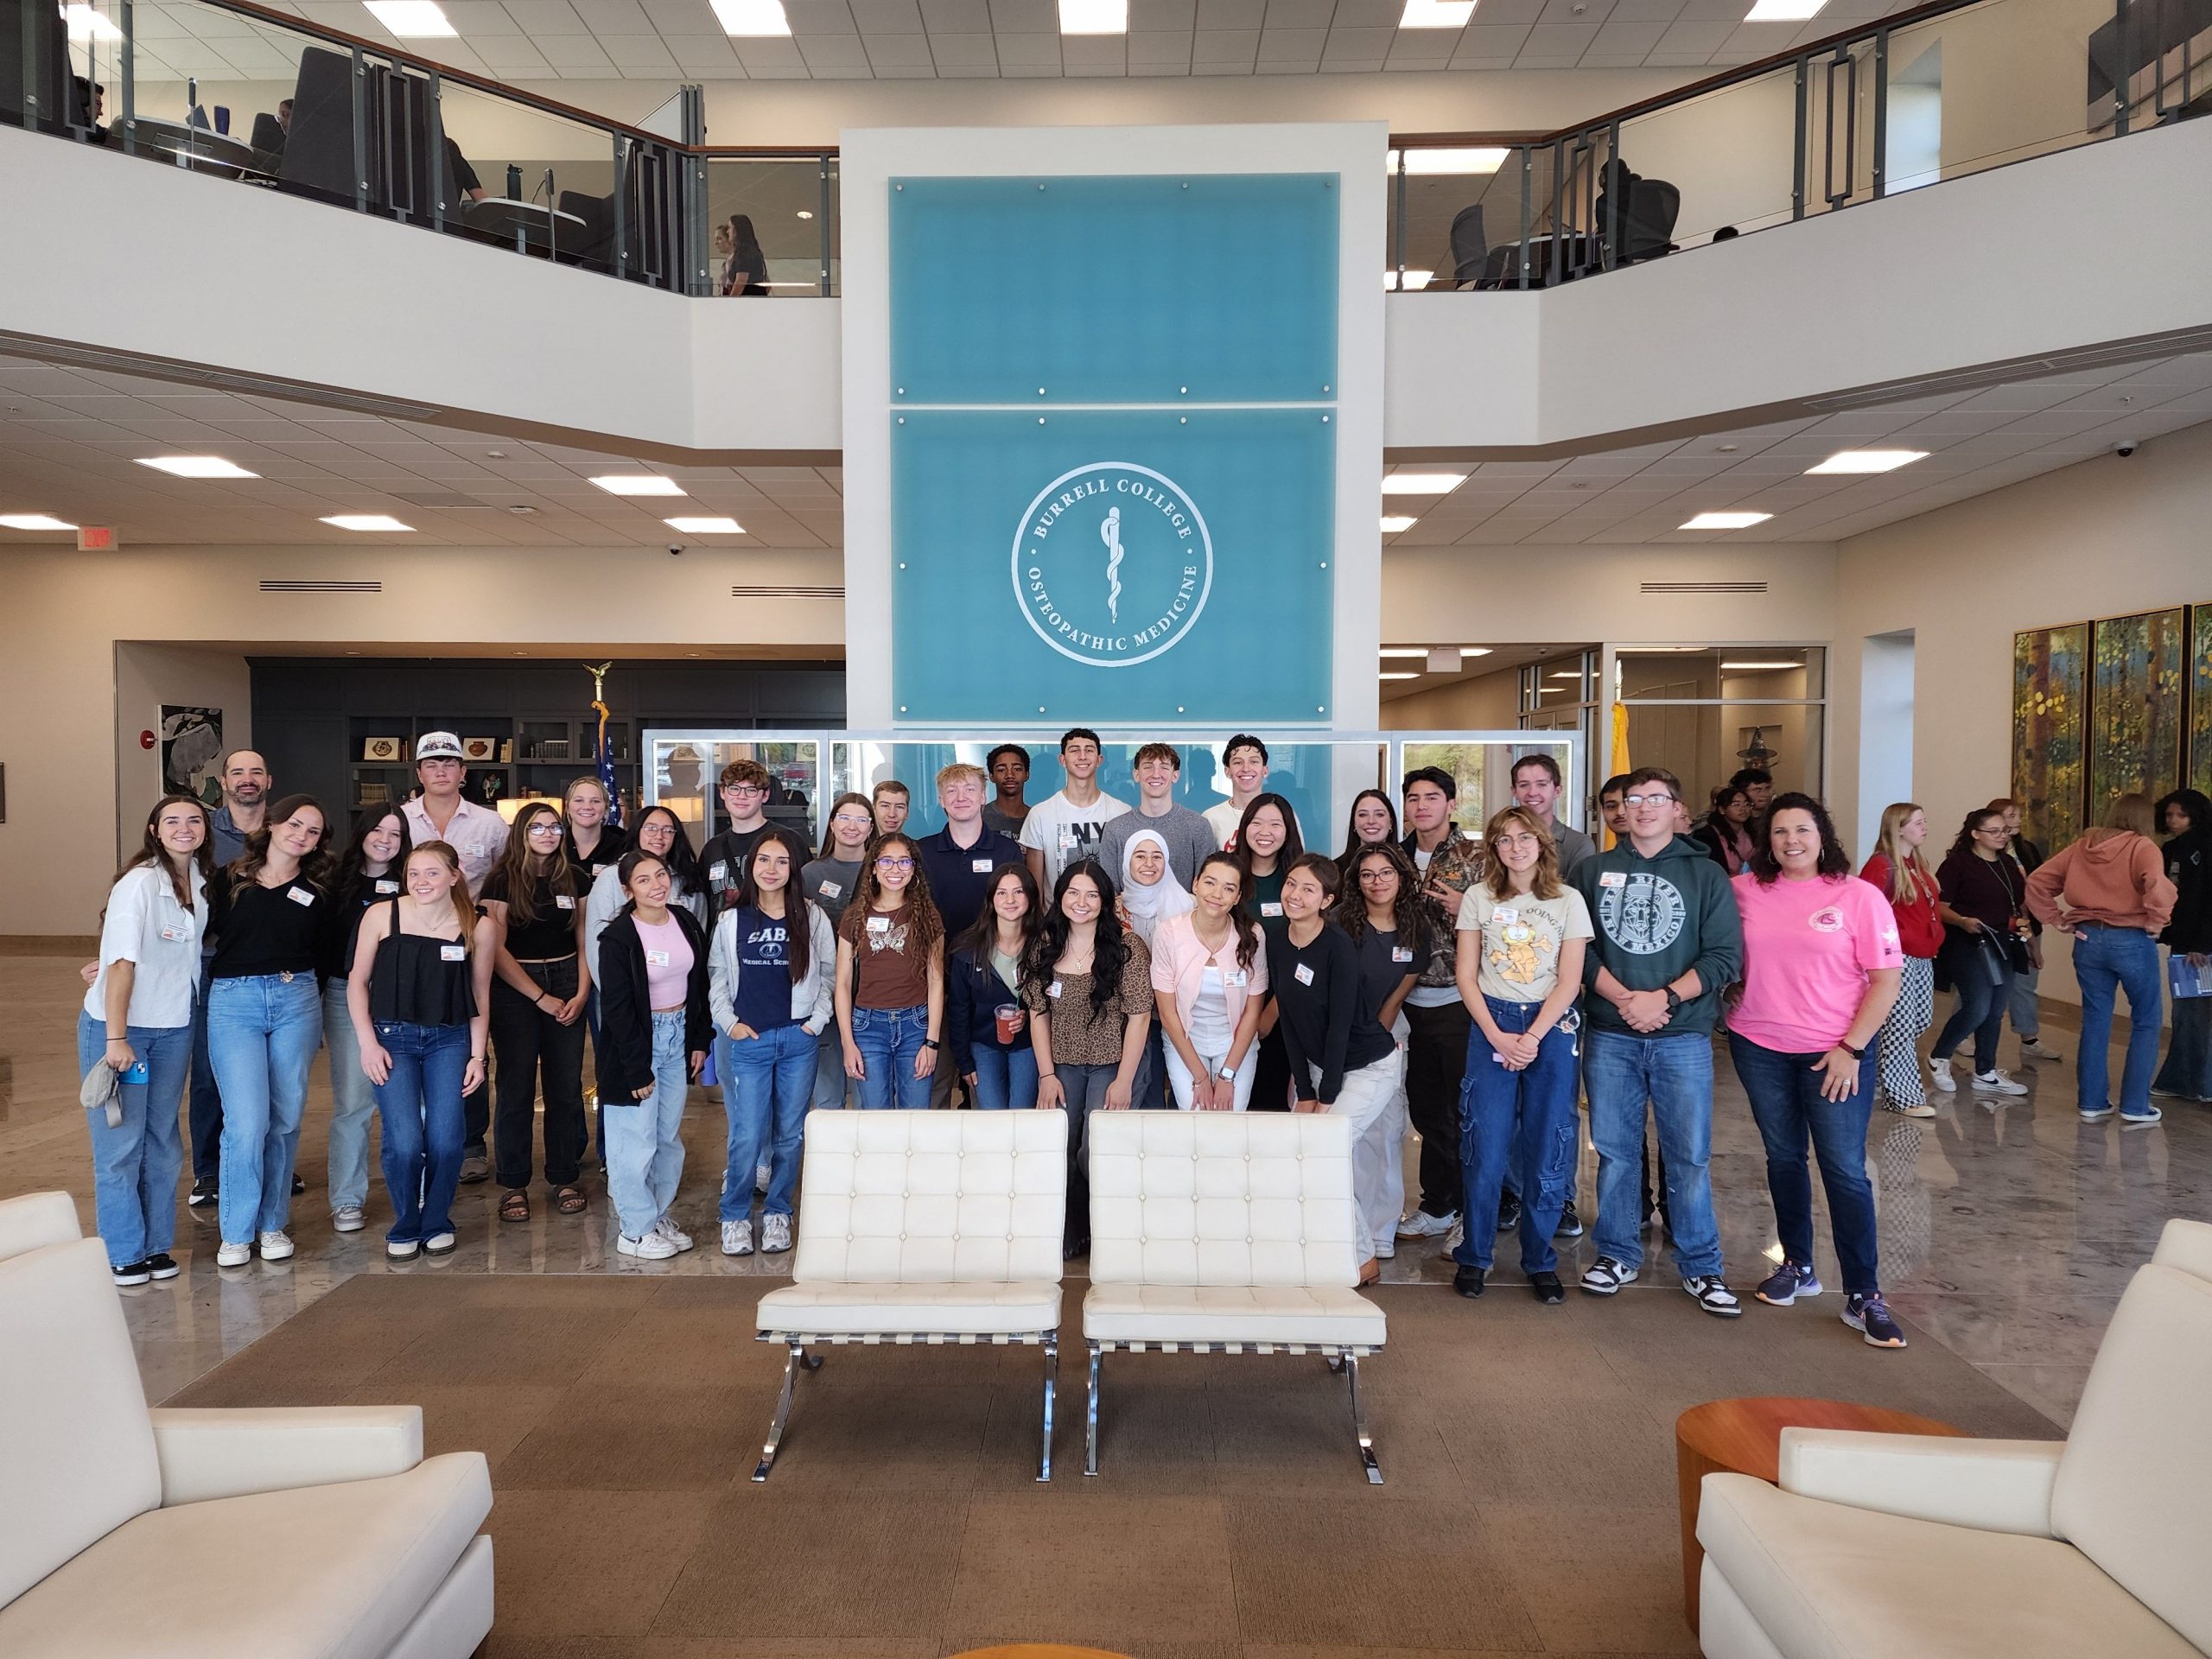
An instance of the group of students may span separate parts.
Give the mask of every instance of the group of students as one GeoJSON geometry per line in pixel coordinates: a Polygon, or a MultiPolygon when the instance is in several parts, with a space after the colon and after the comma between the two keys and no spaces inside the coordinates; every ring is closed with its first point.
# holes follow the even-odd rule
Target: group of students
{"type": "MultiPolygon", "coordinates": [[[[723,1253],[762,1251],[789,1249],[804,1122],[813,1109],[897,1107],[1064,1108],[1071,1115],[1065,1253],[1085,1251],[1089,1114],[1136,1107],[1333,1111],[1352,1119],[1364,1280],[1406,1239],[1446,1236],[1462,1294],[1482,1295],[1499,1234],[1513,1232],[1535,1296],[1563,1300],[1553,1238],[1573,1236],[1578,1096],[1586,1095],[1599,1166],[1593,1259],[1580,1288],[1607,1296],[1639,1277],[1655,1200],[1645,1125],[1656,1124],[1658,1205],[1684,1288],[1707,1313],[1733,1318],[1709,1180],[1713,1032],[1721,1026],[1763,1139],[1784,1262],[1756,1293],[1771,1304],[1815,1294],[1810,1166],[1820,1164],[1850,1324],[1877,1346],[1904,1344],[1883,1300],[1865,1142],[1877,1081],[1894,1109],[1929,1113],[1916,1053],[1941,973],[1960,995],[1928,1074],[1950,1090],[1950,1054],[1974,1035],[1974,1091],[1997,1102],[2022,1090],[1994,1065],[1994,1040],[2037,919],[2073,935],[2088,1030],[2124,987],[2135,1021],[2120,1114],[2155,1122],[2156,933],[2192,952],[2207,944],[2202,797],[2161,803],[2173,843],[2150,848],[2148,804],[2123,798],[2100,832],[2023,872],[1999,807],[1973,813],[1938,872],[1921,857],[1926,814],[1905,803],[1885,813],[1880,846],[1858,880],[1819,801],[1744,779],[1751,851],[1735,874],[1690,827],[1677,780],[1649,766],[1605,782],[1606,851],[1555,817],[1561,779],[1548,754],[1522,755],[1479,843],[1455,826],[1456,779],[1432,766],[1354,800],[1338,855],[1307,851],[1292,804],[1268,790],[1265,742],[1240,734],[1222,754],[1235,796],[1202,814],[1175,802],[1181,757],[1165,742],[1136,752],[1134,804],[1102,790],[1097,734],[1077,728],[1061,740],[1064,789],[1031,806],[1018,745],[937,775],[943,830],[910,835],[905,785],[836,797],[815,849],[766,817],[775,783],[758,761],[732,761],[717,780],[727,826],[696,854],[673,812],[653,806],[625,834],[594,779],[503,822],[461,798],[465,761],[449,733],[419,741],[417,800],[365,810],[333,856],[321,807],[296,795],[252,812],[258,756],[226,765],[226,808],[164,796],[110,895],[79,1055],[124,1074],[122,1122],[92,1117],[100,1222],[119,1283],[172,1275],[177,1105],[200,1027],[220,1097],[218,1264],[283,1259],[308,1066],[319,1045],[332,1056],[331,1199],[340,1231],[364,1225],[367,1111],[379,1114],[394,1260],[453,1249],[455,1187],[495,1174],[502,1221],[528,1220],[536,1139],[557,1213],[585,1211],[584,1036],[595,1052],[599,1141],[622,1254],[663,1260],[694,1245],[676,1221],[685,1093],[714,1066],[728,1120],[718,1211],[723,1253]],[[1420,1205],[1404,1212],[1402,1141],[1421,1132],[1420,1205]],[[252,823],[219,871],[211,849],[252,823]]],[[[2083,1042],[2082,1116],[2104,1117],[2103,1040],[2083,1042]]],[[[2168,1062],[2207,1094],[2204,1032],[2168,1062]]]]}

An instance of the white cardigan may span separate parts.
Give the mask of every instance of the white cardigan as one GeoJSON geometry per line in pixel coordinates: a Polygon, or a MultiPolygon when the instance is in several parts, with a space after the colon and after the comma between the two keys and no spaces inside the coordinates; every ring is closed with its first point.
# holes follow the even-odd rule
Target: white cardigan
{"type": "MultiPolygon", "coordinates": [[[[834,988],[837,944],[831,923],[821,907],[809,904],[809,970],[806,977],[791,985],[791,1015],[812,1036],[818,1037],[834,1018],[834,988]]],[[[716,1034],[726,1036],[735,1019],[734,1001],[741,969],[736,931],[738,911],[734,907],[724,912],[715,926],[709,948],[709,1004],[716,1034]]]]}

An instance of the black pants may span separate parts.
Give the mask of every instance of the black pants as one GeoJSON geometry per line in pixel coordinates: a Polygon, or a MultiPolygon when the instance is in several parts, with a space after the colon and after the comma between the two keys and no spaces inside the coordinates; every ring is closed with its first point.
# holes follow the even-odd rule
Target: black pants
{"type": "MultiPolygon", "coordinates": [[[[534,1109],[542,1073],[545,1175],[557,1187],[578,1179],[583,1123],[582,1068],[588,1026],[582,1017],[565,1027],[501,979],[494,977],[490,1013],[491,1038],[497,1062],[495,1141],[497,1180],[503,1188],[524,1188],[531,1183],[534,1109]]],[[[556,963],[522,964],[547,998],[564,1001],[575,995],[578,982],[577,961],[572,957],[556,963]]]]}
{"type": "Polygon", "coordinates": [[[1465,1004],[1456,1001],[1439,1007],[1417,1007],[1409,1002],[1402,1008],[1410,1028],[1406,1086],[1409,1119],[1421,1142],[1418,1173],[1421,1192],[1419,1209],[1436,1218],[1456,1215],[1461,1210],[1463,1176],[1459,1157],[1461,1132],[1460,1095],[1472,1021],[1465,1004]]]}
{"type": "Polygon", "coordinates": [[[1290,1108],[1291,1066],[1279,1023],[1255,1045],[1249,1062],[1255,1066],[1253,1088],[1248,1103],[1248,1110],[1288,1111],[1290,1108]]]}

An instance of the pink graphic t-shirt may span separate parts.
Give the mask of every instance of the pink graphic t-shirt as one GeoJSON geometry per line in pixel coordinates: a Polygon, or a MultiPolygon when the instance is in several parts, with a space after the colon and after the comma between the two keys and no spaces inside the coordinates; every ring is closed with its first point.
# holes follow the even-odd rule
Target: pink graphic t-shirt
{"type": "Polygon", "coordinates": [[[1729,1030],[1763,1047],[1787,1053],[1823,1054],[1845,1037],[1866,995],[1870,970],[1900,968],[1902,954],[1895,913],[1882,892],[1856,877],[1779,880],[1765,887],[1747,873],[1731,881],[1743,922],[1745,967],[1743,996],[1726,1019],[1729,1030]]]}

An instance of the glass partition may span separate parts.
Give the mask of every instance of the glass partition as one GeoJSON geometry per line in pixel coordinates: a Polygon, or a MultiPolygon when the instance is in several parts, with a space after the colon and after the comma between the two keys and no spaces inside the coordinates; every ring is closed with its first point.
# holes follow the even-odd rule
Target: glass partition
{"type": "Polygon", "coordinates": [[[709,294],[763,297],[818,297],[835,293],[831,237],[835,221],[831,158],[822,155],[756,157],[717,155],[708,157],[707,193],[709,294]],[[748,269],[748,257],[756,251],[760,270],[748,269]]]}
{"type": "Polygon", "coordinates": [[[734,760],[749,760],[760,761],[770,772],[772,793],[764,812],[771,822],[791,830],[811,849],[820,846],[820,809],[823,799],[823,756],[827,747],[827,733],[652,728],[645,733],[645,764],[642,779],[643,804],[667,806],[683,823],[696,851],[728,824],[717,784],[721,770],[734,760]]]}
{"type": "MultiPolygon", "coordinates": [[[[1631,176],[1622,205],[1619,246],[1609,264],[1629,262],[1704,243],[1724,226],[1745,232],[1789,221],[1793,211],[1798,70],[1793,65],[1624,120],[1618,128],[1618,156],[1631,176]]],[[[1616,193],[1604,188],[1618,169],[1600,181],[1601,194],[1591,227],[1610,238],[1608,219],[1616,193]]]]}
{"type": "Polygon", "coordinates": [[[1490,817],[1513,800],[1511,770],[1517,760],[1530,754],[1548,754],[1561,770],[1561,791],[1554,810],[1557,817],[1573,827],[1583,827],[1582,798],[1586,793],[1581,734],[1574,733],[1484,732],[1393,734],[1392,795],[1395,798],[1404,774],[1418,768],[1436,766],[1452,776],[1457,785],[1452,816],[1455,825],[1465,834],[1479,842],[1490,817]]]}

